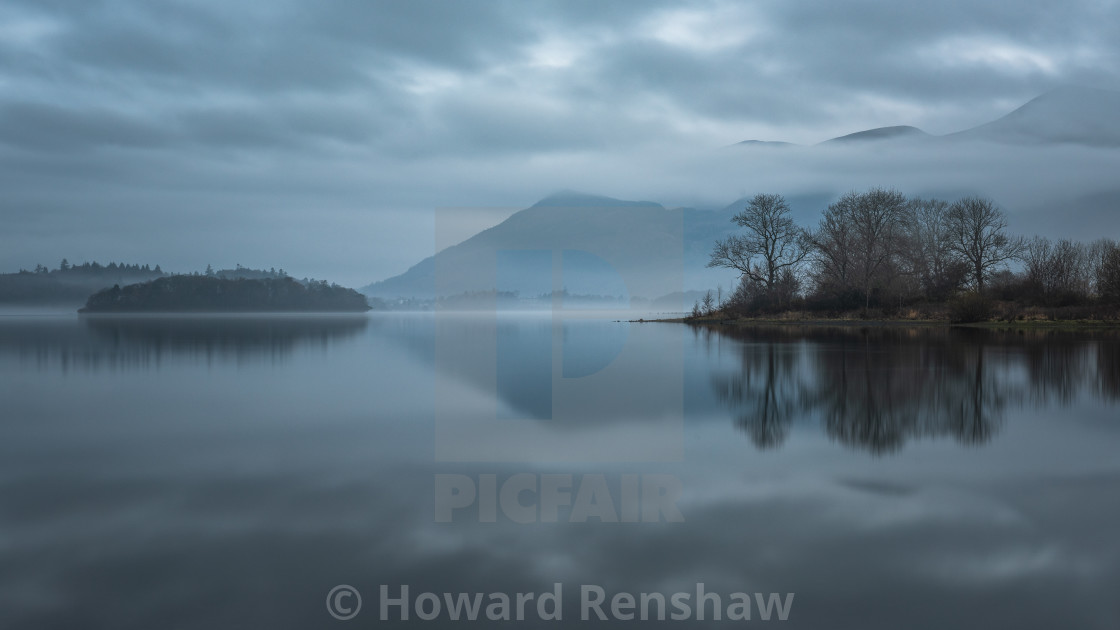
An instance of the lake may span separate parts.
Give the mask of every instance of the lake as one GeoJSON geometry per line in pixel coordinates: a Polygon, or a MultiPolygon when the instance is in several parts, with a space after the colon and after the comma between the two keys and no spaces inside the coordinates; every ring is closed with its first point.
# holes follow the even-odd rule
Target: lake
{"type": "Polygon", "coordinates": [[[0,628],[316,628],[495,625],[452,620],[445,594],[536,594],[513,627],[631,625],[656,617],[662,593],[669,626],[743,625],[726,619],[735,593],[748,593],[753,624],[793,628],[1120,628],[1120,332],[1014,332],[886,327],[697,328],[668,323],[628,323],[609,313],[451,313],[312,316],[79,317],[66,313],[0,312],[0,628]],[[756,595],[780,594],[788,609],[766,622],[756,595]],[[690,614],[673,623],[673,594],[689,593],[690,614]],[[556,593],[562,619],[536,606],[556,593]],[[583,609],[600,592],[606,604],[583,609]]]}

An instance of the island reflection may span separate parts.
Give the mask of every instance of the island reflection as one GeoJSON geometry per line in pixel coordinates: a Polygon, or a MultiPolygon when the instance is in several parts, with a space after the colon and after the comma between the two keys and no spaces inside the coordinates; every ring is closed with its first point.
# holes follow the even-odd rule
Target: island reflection
{"type": "Polygon", "coordinates": [[[166,362],[199,361],[243,362],[252,361],[285,361],[300,347],[327,347],[330,343],[354,337],[367,328],[370,319],[363,315],[265,315],[180,316],[170,315],[120,315],[83,317],[79,319],[17,319],[5,321],[0,326],[0,357],[14,358],[22,365],[33,365],[40,370],[75,370],[95,372],[101,369],[139,369],[158,368],[166,362]]]}
{"type": "Polygon", "coordinates": [[[987,443],[999,430],[1009,408],[1056,406],[1065,408],[1081,400],[1120,401],[1120,336],[1115,331],[1087,332],[1049,331],[1005,331],[956,328],[785,326],[694,326],[698,342],[726,347],[726,339],[732,342],[734,370],[713,370],[710,381],[717,398],[730,410],[735,422],[760,450],[782,446],[794,422],[818,422],[832,439],[848,447],[882,454],[900,450],[910,440],[950,438],[968,446],[987,443]]]}

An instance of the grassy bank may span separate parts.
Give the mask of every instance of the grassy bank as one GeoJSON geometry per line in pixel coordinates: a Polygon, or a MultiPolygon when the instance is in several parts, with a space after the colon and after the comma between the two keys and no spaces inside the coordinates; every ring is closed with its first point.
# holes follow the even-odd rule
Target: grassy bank
{"type": "Polygon", "coordinates": [[[996,308],[998,315],[982,321],[968,322],[953,322],[946,311],[932,312],[925,309],[911,309],[898,314],[888,315],[855,311],[835,314],[825,314],[802,311],[789,311],[780,313],[754,316],[747,316],[717,311],[709,315],[662,319],[654,321],[703,325],[759,326],[779,325],[876,327],[881,326],[930,327],[966,327],[1009,330],[1057,330],[1120,329],[1120,316],[1111,318],[1075,317],[1062,318],[1062,313],[1044,309],[996,308]]]}

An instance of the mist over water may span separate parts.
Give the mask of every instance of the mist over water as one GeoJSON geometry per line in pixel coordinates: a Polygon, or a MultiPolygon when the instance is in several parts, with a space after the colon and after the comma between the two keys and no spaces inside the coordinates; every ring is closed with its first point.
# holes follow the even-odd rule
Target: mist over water
{"type": "MultiPolygon", "coordinates": [[[[631,592],[688,590],[699,581],[710,591],[797,592],[788,627],[829,627],[844,618],[866,628],[1021,627],[1109,627],[1117,617],[1110,594],[1120,585],[1114,488],[1120,477],[1114,453],[1120,444],[1120,339],[1114,334],[887,328],[788,327],[734,331],[588,317],[560,322],[545,314],[436,314],[346,316],[215,316],[182,321],[171,318],[0,317],[0,365],[4,421],[0,457],[0,626],[36,628],[202,626],[334,627],[322,599],[336,584],[352,584],[367,598],[362,614],[350,623],[377,623],[377,586],[410,584],[414,592],[544,592],[557,582],[631,592]],[[434,521],[435,474],[495,474],[501,479],[523,472],[584,475],[665,474],[680,479],[682,523],[566,522],[480,523],[465,510],[445,524],[434,521]],[[457,442],[458,453],[529,453],[525,458],[444,462],[432,451],[448,421],[470,428],[471,443],[457,442]],[[613,393],[582,407],[566,391],[594,392],[597,378],[613,393]],[[569,456],[571,444],[593,445],[605,458],[569,456]],[[497,339],[489,356],[479,352],[480,334],[497,339]],[[642,365],[617,381],[612,365],[642,365]]],[[[568,595],[566,619],[579,619],[578,596],[568,595]]]]}

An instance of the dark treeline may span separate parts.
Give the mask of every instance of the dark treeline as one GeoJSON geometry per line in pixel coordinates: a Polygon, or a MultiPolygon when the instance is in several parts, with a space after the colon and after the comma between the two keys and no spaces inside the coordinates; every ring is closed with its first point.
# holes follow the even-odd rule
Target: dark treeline
{"type": "Polygon", "coordinates": [[[117,286],[97,292],[89,298],[81,313],[132,312],[363,312],[370,309],[365,296],[351,289],[322,281],[305,284],[288,277],[259,279],[226,279],[203,275],[177,275],[123,287],[117,286]]]}
{"type": "Polygon", "coordinates": [[[167,275],[158,265],[137,264],[85,262],[81,264],[72,264],[64,258],[56,269],[51,269],[39,263],[33,271],[21,269],[16,273],[0,274],[0,304],[80,304],[91,294],[103,288],[147,281],[167,275]]]}
{"type": "Polygon", "coordinates": [[[1120,401],[1120,335],[1112,330],[1086,334],[1051,330],[999,331],[962,328],[835,327],[827,326],[697,326],[692,330],[710,343],[732,342],[739,363],[735,370],[712,373],[711,382],[716,394],[733,415],[734,421],[760,449],[782,445],[795,419],[817,421],[827,434],[844,445],[877,453],[899,450],[908,440],[950,438],[965,444],[984,444],[999,430],[1008,409],[1023,405],[1064,407],[1082,398],[1120,401]]]}
{"type": "MultiPolygon", "coordinates": [[[[256,280],[289,278],[289,274],[282,268],[256,269],[237,264],[235,268],[214,270],[209,264],[203,272],[196,271],[182,274],[164,272],[160,265],[138,264],[85,262],[81,264],[72,264],[64,258],[57,267],[52,269],[39,263],[34,270],[21,269],[16,273],[0,274],[0,304],[45,305],[81,305],[96,292],[116,286],[124,286],[146,282],[159,278],[178,275],[224,279],[247,279],[256,280]]],[[[306,286],[319,285],[322,281],[306,277],[298,281],[306,286]]]]}
{"type": "Polygon", "coordinates": [[[836,314],[858,311],[865,316],[890,316],[908,308],[931,316],[946,315],[958,321],[977,321],[993,317],[1022,318],[1026,308],[1060,317],[1115,317],[1120,300],[1120,243],[1106,238],[1089,243],[1035,237],[1028,239],[1007,233],[1005,213],[988,200],[969,196],[951,203],[935,199],[908,198],[895,190],[873,189],[863,193],[850,192],[826,208],[816,227],[796,226],[783,196],[759,194],[731,220],[745,230],[716,244],[708,266],[733,269],[740,273],[739,284],[726,300],[709,294],[693,308],[695,317],[720,312],[734,316],[800,310],[836,314]]]}
{"type": "Polygon", "coordinates": [[[77,265],[72,264],[64,257],[57,268],[51,269],[41,264],[37,265],[34,271],[29,271],[25,269],[20,269],[17,275],[40,274],[71,276],[79,276],[113,274],[147,274],[152,273],[159,274],[163,273],[158,264],[153,268],[147,264],[142,265],[111,262],[105,265],[96,262],[87,262],[77,265]]]}
{"type": "Polygon", "coordinates": [[[226,279],[274,279],[288,277],[288,274],[282,269],[271,268],[267,270],[247,268],[239,264],[233,269],[227,269],[215,270],[208,264],[204,275],[226,279]]]}

